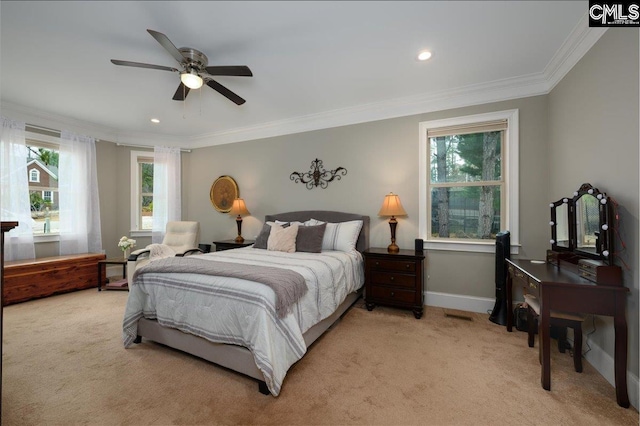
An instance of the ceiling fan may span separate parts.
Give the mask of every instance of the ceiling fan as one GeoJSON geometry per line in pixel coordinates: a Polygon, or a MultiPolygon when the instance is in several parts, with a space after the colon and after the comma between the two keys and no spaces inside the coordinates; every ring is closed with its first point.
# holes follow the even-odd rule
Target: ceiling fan
{"type": "Polygon", "coordinates": [[[233,66],[208,66],[208,59],[205,54],[193,48],[185,47],[178,49],[169,39],[166,35],[153,30],[146,29],[180,64],[181,69],[158,65],[118,60],[112,59],[111,62],[116,65],[162,70],[180,73],[181,82],[173,97],[177,101],[184,101],[190,89],[198,89],[205,84],[238,105],[245,104],[245,100],[213,79],[212,76],[238,76],[249,77],[254,76],[248,67],[243,65],[233,66]]]}

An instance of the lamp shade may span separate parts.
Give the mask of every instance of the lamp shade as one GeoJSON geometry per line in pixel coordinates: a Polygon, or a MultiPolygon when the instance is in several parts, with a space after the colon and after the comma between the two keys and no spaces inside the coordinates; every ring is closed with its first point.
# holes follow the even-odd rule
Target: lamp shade
{"type": "Polygon", "coordinates": [[[200,88],[203,84],[203,79],[196,73],[192,71],[191,73],[181,73],[181,82],[186,86],[191,89],[196,89],[200,88]]]}
{"type": "Polygon", "coordinates": [[[250,214],[250,213],[247,208],[243,199],[241,198],[236,198],[233,202],[231,209],[229,212],[230,215],[246,215],[250,214]]]}
{"type": "Polygon", "coordinates": [[[406,216],[407,214],[402,205],[399,196],[390,192],[389,194],[385,196],[382,206],[378,214],[380,216],[406,216]]]}

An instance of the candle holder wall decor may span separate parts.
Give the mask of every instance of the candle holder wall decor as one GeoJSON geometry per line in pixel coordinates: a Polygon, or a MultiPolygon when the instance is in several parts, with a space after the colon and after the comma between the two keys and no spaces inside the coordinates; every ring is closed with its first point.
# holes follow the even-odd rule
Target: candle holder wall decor
{"type": "Polygon", "coordinates": [[[324,189],[327,188],[329,182],[340,179],[347,174],[347,170],[343,167],[339,167],[333,170],[328,171],[324,169],[322,160],[316,159],[311,162],[310,171],[305,173],[301,172],[292,172],[289,179],[297,183],[303,183],[310,190],[318,186],[324,189]]]}

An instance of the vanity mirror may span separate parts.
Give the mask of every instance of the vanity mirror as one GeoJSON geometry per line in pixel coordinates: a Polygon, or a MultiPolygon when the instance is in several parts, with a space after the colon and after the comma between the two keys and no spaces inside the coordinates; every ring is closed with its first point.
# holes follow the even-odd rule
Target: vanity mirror
{"type": "Polygon", "coordinates": [[[573,198],[564,198],[550,204],[551,210],[551,216],[552,250],[558,252],[571,252],[580,257],[599,260],[608,265],[612,265],[613,232],[610,228],[612,215],[610,200],[605,193],[601,192],[590,184],[586,183],[573,193],[573,198]]]}
{"type": "Polygon", "coordinates": [[[551,242],[553,251],[567,251],[571,250],[570,240],[569,209],[569,198],[564,198],[562,199],[550,204],[551,210],[551,223],[550,221],[552,235],[551,242]]]}

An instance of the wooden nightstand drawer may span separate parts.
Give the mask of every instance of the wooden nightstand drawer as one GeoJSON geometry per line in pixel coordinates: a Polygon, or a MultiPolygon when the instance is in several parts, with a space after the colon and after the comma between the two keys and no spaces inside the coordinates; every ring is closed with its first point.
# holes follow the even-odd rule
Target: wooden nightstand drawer
{"type": "Polygon", "coordinates": [[[375,259],[371,259],[372,267],[376,270],[391,270],[396,271],[415,272],[415,261],[401,261],[395,260],[375,259]]]}
{"type": "Polygon", "coordinates": [[[393,303],[393,302],[409,304],[413,303],[415,299],[415,292],[407,290],[401,290],[396,288],[373,285],[371,287],[371,295],[373,299],[385,300],[389,303],[393,303]]]}
{"type": "Polygon", "coordinates": [[[371,273],[371,280],[373,284],[379,284],[393,286],[406,287],[410,289],[415,289],[415,282],[416,278],[415,275],[411,275],[401,274],[389,272],[382,272],[376,271],[371,273]]]}
{"type": "Polygon", "coordinates": [[[423,275],[425,255],[421,252],[402,249],[395,253],[389,253],[386,248],[369,248],[362,253],[365,259],[365,300],[367,309],[371,311],[377,304],[392,306],[398,308],[411,309],[417,319],[422,318],[424,303],[424,290],[423,275]]]}

